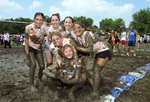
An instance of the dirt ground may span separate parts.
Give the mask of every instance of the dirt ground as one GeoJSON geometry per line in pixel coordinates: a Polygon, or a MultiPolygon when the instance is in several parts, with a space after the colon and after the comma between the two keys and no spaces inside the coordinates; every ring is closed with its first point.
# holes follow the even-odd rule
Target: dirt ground
{"type": "MultiPolygon", "coordinates": [[[[0,73],[0,102],[53,102],[55,92],[50,89],[46,86],[42,86],[42,87],[35,82],[38,89],[38,93],[31,93],[28,88],[29,84],[29,80],[28,71],[29,69],[25,63],[26,62],[26,58],[24,52],[22,48],[12,48],[10,51],[9,49],[5,50],[1,47],[0,50],[0,73]]],[[[146,65],[144,64],[150,63],[150,58],[142,57],[142,58],[130,56],[122,56],[116,55],[118,56],[113,56],[112,60],[109,61],[102,71],[103,77],[104,77],[104,81],[102,85],[99,90],[99,96],[110,94],[110,90],[114,87],[115,87],[115,83],[118,82],[119,78],[123,75],[127,75],[128,73],[133,71],[137,68],[144,66],[146,65]]],[[[100,97],[94,98],[91,95],[92,88],[87,83],[77,91],[76,90],[75,95],[76,99],[75,102],[96,102],[100,101],[100,97]]],[[[129,92],[125,94],[124,94],[119,98],[117,102],[137,102],[139,101],[134,98],[134,94],[133,95],[131,90],[129,94],[129,92]]],[[[60,98],[56,101],[63,102],[70,102],[70,100],[66,97],[65,93],[64,95],[65,90],[60,90],[60,98]]],[[[142,92],[135,88],[134,93],[139,92],[142,92]]],[[[36,74],[34,75],[37,75],[38,68],[36,68],[36,74]]]]}

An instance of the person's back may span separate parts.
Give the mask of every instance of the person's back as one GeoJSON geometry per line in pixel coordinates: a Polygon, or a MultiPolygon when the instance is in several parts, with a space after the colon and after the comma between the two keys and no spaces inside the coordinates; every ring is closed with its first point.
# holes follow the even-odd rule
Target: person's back
{"type": "Polygon", "coordinates": [[[147,36],[148,35],[144,34],[144,40],[147,40],[147,36]]]}

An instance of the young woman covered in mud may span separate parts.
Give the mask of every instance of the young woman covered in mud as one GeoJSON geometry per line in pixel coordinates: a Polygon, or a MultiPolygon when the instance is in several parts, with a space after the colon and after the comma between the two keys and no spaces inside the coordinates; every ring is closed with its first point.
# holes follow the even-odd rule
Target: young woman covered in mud
{"type": "Polygon", "coordinates": [[[46,59],[47,65],[47,67],[51,65],[53,61],[53,57],[50,50],[49,46],[51,42],[51,37],[50,39],[51,34],[50,36],[49,32],[51,33],[52,32],[56,32],[63,29],[62,28],[59,24],[60,24],[60,17],[59,13],[55,13],[57,14],[52,14],[51,19],[51,24],[48,30],[48,32],[49,36],[48,34],[45,38],[46,42],[45,43],[45,47],[44,51],[46,59]]]}
{"type": "Polygon", "coordinates": [[[62,36],[67,37],[69,37],[74,40],[78,38],[77,37],[75,33],[74,35],[73,27],[74,21],[72,17],[71,16],[67,16],[67,18],[66,16],[63,23],[64,25],[64,35],[62,36]]]}
{"type": "Polygon", "coordinates": [[[78,50],[76,51],[80,51],[84,53],[88,53],[90,54],[94,53],[96,54],[95,57],[95,61],[93,71],[93,82],[94,80],[93,87],[93,94],[94,96],[98,95],[98,90],[100,86],[100,80],[101,78],[100,73],[103,68],[111,58],[112,47],[103,39],[93,34],[92,32],[86,31],[86,27],[81,23],[80,22],[76,22],[74,25],[74,33],[78,36],[76,37],[80,37],[82,39],[80,43],[81,43],[83,47],[76,46],[78,45],[71,40],[71,44],[78,50]]]}
{"type": "Polygon", "coordinates": [[[27,65],[30,67],[29,72],[29,77],[30,81],[31,91],[35,91],[37,90],[34,85],[34,77],[36,65],[36,60],[37,60],[39,67],[39,71],[38,78],[40,81],[42,76],[42,72],[44,69],[44,60],[42,48],[42,44],[45,34],[45,30],[46,26],[43,25],[44,19],[44,14],[40,12],[37,12],[34,17],[34,23],[31,24],[26,26],[25,31],[25,51],[27,55],[27,65]]]}
{"type": "MultiPolygon", "coordinates": [[[[71,85],[71,87],[68,91],[67,94],[69,98],[74,99],[75,99],[74,96],[73,92],[74,92],[85,83],[87,78],[86,79],[86,75],[87,71],[83,67],[83,65],[81,70],[81,59],[77,62],[77,66],[72,65],[74,57],[74,53],[77,53],[74,51],[76,51],[72,45],[67,44],[63,46],[62,51],[62,64],[60,68],[57,64],[57,63],[50,66],[43,71],[43,73],[49,77],[56,79],[58,79],[62,82],[68,85],[71,85]],[[57,73],[54,73],[50,72],[54,69],[58,70],[55,72],[57,73]]],[[[58,54],[57,56],[59,56],[58,54]]]]}

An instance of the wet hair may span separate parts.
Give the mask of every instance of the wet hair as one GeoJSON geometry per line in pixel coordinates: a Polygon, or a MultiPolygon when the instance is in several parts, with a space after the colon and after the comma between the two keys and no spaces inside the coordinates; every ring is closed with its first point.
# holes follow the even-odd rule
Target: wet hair
{"type": "Polygon", "coordinates": [[[74,23],[74,21],[72,17],[71,16],[67,16],[66,18],[65,16],[64,23],[66,19],[69,18],[73,21],[71,22],[74,23]]]}
{"type": "Polygon", "coordinates": [[[57,32],[53,32],[49,34],[52,35],[50,36],[52,40],[52,36],[59,36],[61,38],[62,38],[62,34],[58,31],[57,32]]]}
{"type": "MultiPolygon", "coordinates": [[[[60,22],[60,17],[59,13],[54,13],[56,14],[51,14],[53,15],[49,18],[52,19],[53,16],[57,16],[60,22]]],[[[50,19],[50,21],[51,21],[51,20],[50,19]]]]}
{"type": "Polygon", "coordinates": [[[62,51],[63,56],[65,57],[64,52],[67,48],[71,48],[72,52],[74,53],[73,47],[71,45],[67,44],[63,46],[62,51]]]}
{"type": "MultiPolygon", "coordinates": [[[[79,22],[75,22],[74,25],[77,24],[79,24],[83,29],[84,27],[86,31],[86,27],[83,23],[79,22]]],[[[74,27],[74,26],[73,25],[73,27],[74,27]]]]}
{"type": "Polygon", "coordinates": [[[35,13],[34,18],[35,20],[36,16],[42,16],[42,17],[44,21],[44,14],[40,12],[36,12],[38,13],[35,13]]]}

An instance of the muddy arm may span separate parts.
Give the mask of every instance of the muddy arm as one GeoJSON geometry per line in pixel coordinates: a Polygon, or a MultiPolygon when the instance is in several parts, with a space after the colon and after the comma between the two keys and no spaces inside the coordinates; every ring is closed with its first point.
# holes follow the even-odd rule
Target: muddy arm
{"type": "Polygon", "coordinates": [[[28,27],[29,26],[26,26],[25,31],[25,52],[28,56],[29,52],[29,37],[30,31],[28,27]]]}
{"type": "Polygon", "coordinates": [[[51,70],[47,68],[43,70],[43,74],[44,74],[49,77],[54,78],[58,77],[55,75],[57,74],[55,74],[50,71],[51,70]]]}
{"type": "Polygon", "coordinates": [[[72,65],[74,66],[75,69],[78,62],[78,57],[76,49],[71,45],[73,49],[74,53],[74,57],[72,65]]]}
{"type": "Polygon", "coordinates": [[[72,41],[70,42],[77,50],[78,51],[85,53],[91,53],[93,50],[93,40],[91,36],[89,36],[88,39],[89,46],[87,47],[79,46],[74,42],[72,41]]]}
{"type": "Polygon", "coordinates": [[[68,84],[75,84],[79,83],[79,78],[81,78],[81,68],[78,68],[76,71],[75,78],[74,79],[66,80],[63,78],[59,77],[59,78],[63,83],[68,84]]]}
{"type": "Polygon", "coordinates": [[[51,48],[52,55],[56,58],[56,61],[59,67],[61,67],[62,59],[62,57],[57,53],[59,52],[54,49],[56,48],[51,48]]]}

